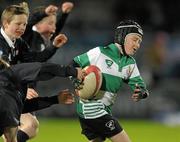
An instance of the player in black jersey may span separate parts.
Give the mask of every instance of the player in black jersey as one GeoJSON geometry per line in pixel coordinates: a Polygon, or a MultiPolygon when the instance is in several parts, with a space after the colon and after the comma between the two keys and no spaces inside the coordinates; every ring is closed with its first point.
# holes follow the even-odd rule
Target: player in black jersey
{"type": "Polygon", "coordinates": [[[51,63],[41,63],[37,62],[31,63],[24,63],[10,66],[8,63],[1,59],[0,60],[0,117],[0,135],[4,134],[6,141],[17,142],[17,133],[18,127],[20,123],[20,115],[23,113],[31,112],[51,106],[53,104],[62,103],[69,104],[73,103],[73,98],[70,92],[66,90],[61,91],[58,95],[49,97],[38,97],[31,99],[26,99],[27,86],[30,82],[43,80],[42,81],[50,79],[56,76],[66,77],[71,76],[76,77],[81,80],[83,77],[83,73],[81,69],[68,66],[63,66],[51,63]]]}

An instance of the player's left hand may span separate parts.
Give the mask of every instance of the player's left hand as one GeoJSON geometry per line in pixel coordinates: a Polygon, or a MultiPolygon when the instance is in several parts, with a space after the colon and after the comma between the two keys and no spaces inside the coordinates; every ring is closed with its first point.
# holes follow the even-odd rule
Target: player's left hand
{"type": "Polygon", "coordinates": [[[35,98],[39,96],[37,92],[32,88],[28,88],[27,91],[26,99],[30,99],[35,98]]]}
{"type": "Polygon", "coordinates": [[[149,95],[148,91],[143,91],[143,88],[142,90],[138,84],[136,84],[136,86],[134,90],[134,92],[131,98],[134,100],[132,101],[138,102],[139,100],[147,98],[149,95]]]}
{"type": "Polygon", "coordinates": [[[49,5],[50,6],[46,7],[45,12],[47,15],[57,14],[56,13],[58,9],[59,8],[53,5],[49,5]]]}
{"type": "Polygon", "coordinates": [[[59,103],[64,104],[72,104],[74,101],[74,95],[67,89],[65,90],[63,90],[58,93],[58,99],[59,103]]]}
{"type": "Polygon", "coordinates": [[[57,35],[54,39],[53,44],[56,48],[60,48],[61,47],[67,42],[68,38],[63,34],[61,34],[57,35]]]}
{"type": "Polygon", "coordinates": [[[62,5],[62,12],[65,13],[70,13],[72,10],[74,6],[75,5],[71,2],[64,2],[62,5]]]}
{"type": "Polygon", "coordinates": [[[132,101],[138,102],[141,98],[139,94],[141,93],[141,90],[139,86],[138,85],[137,83],[135,88],[134,91],[134,92],[131,98],[134,100],[132,101]]]}

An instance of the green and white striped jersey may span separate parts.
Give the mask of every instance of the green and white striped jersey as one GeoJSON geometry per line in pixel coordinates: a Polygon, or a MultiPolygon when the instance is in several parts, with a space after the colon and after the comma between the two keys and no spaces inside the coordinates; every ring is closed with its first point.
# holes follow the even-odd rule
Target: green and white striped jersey
{"type": "Polygon", "coordinates": [[[118,48],[115,44],[111,44],[105,47],[97,47],[90,50],[88,52],[78,56],[74,58],[74,61],[80,65],[83,68],[89,65],[95,65],[99,67],[102,73],[103,77],[102,85],[100,90],[99,93],[101,97],[95,100],[89,100],[87,101],[79,100],[77,104],[77,111],[79,116],[84,118],[87,119],[92,119],[100,117],[106,114],[111,114],[111,107],[114,103],[114,101],[117,95],[117,93],[121,87],[123,82],[127,82],[133,91],[135,89],[135,85],[138,84],[141,88],[146,89],[145,83],[141,77],[134,58],[130,56],[128,56],[121,54],[118,48]]]}

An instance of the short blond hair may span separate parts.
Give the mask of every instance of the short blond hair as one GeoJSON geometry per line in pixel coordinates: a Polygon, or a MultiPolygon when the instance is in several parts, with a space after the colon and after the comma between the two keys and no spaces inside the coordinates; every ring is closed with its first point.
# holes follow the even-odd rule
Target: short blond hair
{"type": "Polygon", "coordinates": [[[3,21],[11,22],[13,18],[14,15],[18,15],[25,14],[28,18],[29,16],[29,8],[27,3],[25,2],[23,2],[18,5],[11,5],[6,8],[2,13],[1,18],[1,23],[3,23],[3,21]]]}

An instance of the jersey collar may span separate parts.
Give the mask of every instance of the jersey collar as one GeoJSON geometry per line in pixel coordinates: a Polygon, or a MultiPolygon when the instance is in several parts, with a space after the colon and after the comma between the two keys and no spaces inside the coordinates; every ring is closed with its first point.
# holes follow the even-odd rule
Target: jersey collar
{"type": "Polygon", "coordinates": [[[1,33],[4,38],[10,47],[14,49],[15,48],[14,43],[16,42],[14,42],[9,38],[1,26],[1,33]]]}
{"type": "Polygon", "coordinates": [[[121,53],[119,48],[113,43],[107,46],[112,50],[114,55],[117,57],[121,57],[122,55],[122,53],[121,53]]]}

